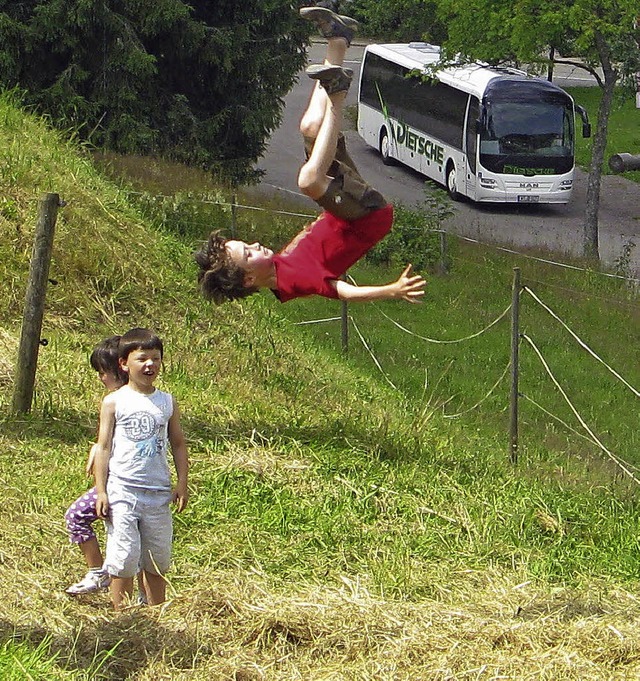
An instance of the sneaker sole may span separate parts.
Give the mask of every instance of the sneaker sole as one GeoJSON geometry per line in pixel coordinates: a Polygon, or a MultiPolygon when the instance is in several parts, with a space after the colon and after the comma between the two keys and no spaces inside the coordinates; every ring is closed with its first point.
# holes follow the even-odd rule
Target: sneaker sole
{"type": "Polygon", "coordinates": [[[327,94],[333,94],[340,92],[348,91],[353,77],[353,70],[335,65],[326,65],[316,64],[308,67],[306,70],[307,75],[311,78],[319,81],[321,86],[326,90],[327,94]]]}
{"type": "MultiPolygon", "coordinates": [[[[325,37],[333,37],[334,28],[334,24],[343,29],[348,33],[354,34],[360,25],[356,20],[350,17],[336,14],[335,12],[323,7],[304,7],[299,10],[300,16],[304,19],[314,22],[318,27],[325,37]]],[[[345,37],[347,36],[337,35],[334,37],[345,37]]]]}

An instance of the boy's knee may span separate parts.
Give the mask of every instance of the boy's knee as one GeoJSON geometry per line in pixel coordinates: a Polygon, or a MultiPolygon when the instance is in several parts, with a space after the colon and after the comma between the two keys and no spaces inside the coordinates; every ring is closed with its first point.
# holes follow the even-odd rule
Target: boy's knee
{"type": "Polygon", "coordinates": [[[298,185],[301,191],[315,202],[325,194],[332,179],[321,172],[315,167],[309,164],[305,164],[300,171],[298,178],[298,185]]]}
{"type": "Polygon", "coordinates": [[[319,132],[322,123],[322,119],[318,120],[316,117],[308,116],[304,116],[301,120],[299,128],[301,134],[305,137],[316,138],[319,132]]]}

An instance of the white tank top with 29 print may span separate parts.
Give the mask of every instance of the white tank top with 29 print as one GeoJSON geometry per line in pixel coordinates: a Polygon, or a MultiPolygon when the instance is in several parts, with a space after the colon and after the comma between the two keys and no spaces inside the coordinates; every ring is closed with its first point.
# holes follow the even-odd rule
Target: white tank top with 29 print
{"type": "Polygon", "coordinates": [[[168,424],[173,412],[173,399],[170,394],[156,389],[150,394],[139,393],[126,384],[113,393],[115,401],[115,424],[109,468],[109,481],[150,490],[171,490],[171,476],[167,457],[168,443],[168,424]]]}

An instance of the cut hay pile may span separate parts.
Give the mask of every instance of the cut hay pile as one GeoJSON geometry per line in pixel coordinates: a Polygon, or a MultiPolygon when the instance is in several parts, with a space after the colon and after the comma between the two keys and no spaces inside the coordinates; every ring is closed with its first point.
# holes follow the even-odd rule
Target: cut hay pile
{"type": "Polygon", "coordinates": [[[389,601],[371,594],[360,581],[345,577],[333,587],[294,586],[276,587],[259,574],[214,570],[189,587],[185,587],[162,607],[134,606],[116,617],[110,610],[106,593],[73,600],[64,595],[52,575],[18,574],[17,562],[4,552],[0,569],[0,617],[5,637],[13,628],[15,637],[37,643],[48,637],[61,668],[91,670],[91,679],[158,681],[206,680],[269,681],[360,679],[366,681],[481,679],[592,680],[640,678],[640,636],[638,632],[639,603],[632,594],[595,585],[589,597],[566,590],[542,593],[532,584],[517,584],[505,576],[471,573],[461,575],[457,593],[415,603],[389,601]]]}

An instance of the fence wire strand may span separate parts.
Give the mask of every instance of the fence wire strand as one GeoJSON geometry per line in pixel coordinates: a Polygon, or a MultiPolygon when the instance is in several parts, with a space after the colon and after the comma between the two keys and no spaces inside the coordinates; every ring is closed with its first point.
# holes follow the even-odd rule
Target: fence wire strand
{"type": "Polygon", "coordinates": [[[475,333],[462,338],[449,340],[442,340],[429,338],[416,333],[408,329],[393,319],[382,310],[374,303],[374,306],[380,314],[392,323],[398,328],[404,332],[417,338],[424,341],[436,344],[454,344],[463,342],[478,337],[490,329],[504,318],[511,308],[511,304],[494,320],[487,326],[481,330],[475,333]]]}
{"type": "Polygon", "coordinates": [[[497,387],[505,377],[511,365],[511,362],[509,362],[504,370],[501,375],[488,392],[484,397],[479,400],[476,404],[469,408],[455,414],[444,414],[444,404],[443,407],[443,417],[449,419],[457,418],[472,411],[478,407],[491,396],[497,387]]]}
{"type": "Polygon", "coordinates": [[[508,248],[486,243],[476,239],[459,235],[453,235],[459,239],[515,255],[531,260],[555,266],[582,272],[589,273],[611,278],[627,281],[635,283],[640,283],[640,278],[628,277],[621,275],[591,270],[572,265],[530,255],[508,248]]]}
{"type": "MultiPolygon", "coordinates": [[[[591,444],[593,444],[592,439],[571,426],[562,419],[545,408],[528,395],[519,392],[518,395],[532,404],[540,410],[559,423],[575,435],[585,440],[591,444]]],[[[638,466],[626,462],[627,466],[637,472],[640,471],[638,466]]]]}
{"type": "Polygon", "coordinates": [[[373,360],[376,366],[379,370],[389,385],[396,390],[399,390],[396,386],[387,375],[383,369],[380,363],[364,338],[353,318],[350,316],[349,318],[361,342],[373,360]]]}
{"type": "Polygon", "coordinates": [[[548,364],[545,360],[541,352],[530,337],[522,333],[522,338],[528,342],[531,346],[541,362],[547,373],[578,420],[579,422],[591,438],[593,443],[599,447],[615,465],[619,467],[624,473],[636,483],[640,485],[640,481],[629,468],[629,465],[610,451],[605,446],[598,438],[589,427],[577,410],[558,381],[553,374],[548,364]]]}
{"type": "MultiPolygon", "coordinates": [[[[567,269],[588,273],[630,282],[640,285],[640,278],[591,270],[573,265],[530,255],[515,250],[484,242],[480,240],[449,232],[443,229],[430,229],[429,232],[439,233],[482,246],[511,254],[527,259],[567,269]]],[[[318,215],[303,213],[293,212],[247,205],[224,201],[214,201],[207,199],[199,199],[195,197],[186,197],[189,201],[212,205],[218,205],[272,213],[304,218],[314,220],[318,215]]],[[[128,190],[122,190],[131,195],[148,196],[152,198],[175,199],[175,196],[159,194],[153,195],[143,192],[128,190]]],[[[270,187],[302,197],[306,195],[268,183],[270,187]]]]}
{"type": "Polygon", "coordinates": [[[591,292],[582,291],[566,287],[559,284],[533,278],[524,274],[523,277],[528,282],[555,289],[562,292],[589,298],[603,301],[617,306],[621,306],[634,310],[638,310],[638,303],[599,295],[591,292]]]}
{"type": "Polygon", "coordinates": [[[338,321],[342,319],[342,317],[331,317],[329,318],[294,322],[293,323],[294,326],[301,325],[306,325],[322,323],[327,322],[338,321]]]}
{"type": "Polygon", "coordinates": [[[567,324],[528,287],[524,285],[523,290],[530,294],[538,304],[544,308],[549,314],[565,328],[584,350],[585,350],[594,358],[598,361],[638,397],[640,397],[640,392],[628,382],[616,371],[593,351],[567,324]]]}

